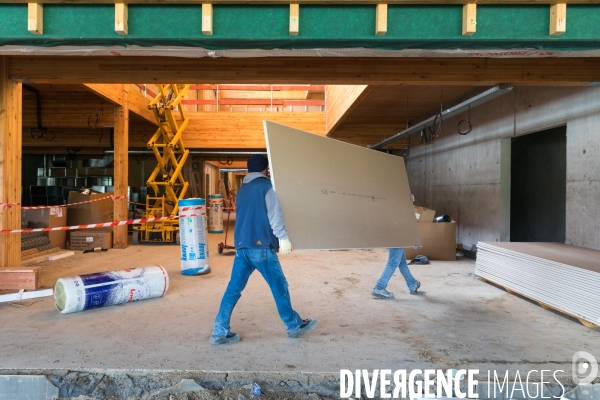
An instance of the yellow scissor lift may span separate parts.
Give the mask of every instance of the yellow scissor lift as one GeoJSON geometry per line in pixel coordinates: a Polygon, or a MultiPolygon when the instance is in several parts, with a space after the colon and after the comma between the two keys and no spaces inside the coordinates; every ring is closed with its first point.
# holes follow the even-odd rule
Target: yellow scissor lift
{"type": "MultiPolygon", "coordinates": [[[[159,94],[149,103],[148,108],[152,110],[158,123],[158,129],[147,144],[148,149],[152,150],[158,162],[147,182],[147,186],[155,193],[151,197],[150,192],[146,198],[146,218],[173,216],[178,216],[178,201],[183,198],[188,188],[189,183],[184,180],[182,173],[183,166],[190,152],[184,148],[181,136],[189,121],[180,105],[181,101],[189,90],[189,85],[158,84],[159,94]],[[179,118],[175,117],[179,112],[179,118]]],[[[179,219],[169,219],[161,221],[144,223],[133,226],[133,243],[137,244],[141,242],[175,242],[179,245],[179,219]]]]}

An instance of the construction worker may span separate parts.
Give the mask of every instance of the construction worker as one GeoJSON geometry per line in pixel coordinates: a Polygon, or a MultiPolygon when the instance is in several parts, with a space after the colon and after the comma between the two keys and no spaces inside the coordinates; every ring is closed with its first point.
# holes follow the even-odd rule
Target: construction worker
{"type": "Polygon", "coordinates": [[[232,312],[250,276],[256,268],[259,271],[270,287],[280,316],[290,338],[295,338],[314,329],[317,323],[315,319],[303,319],[292,308],[287,282],[277,256],[277,251],[281,250],[283,254],[289,254],[293,249],[286,230],[279,201],[267,176],[268,162],[266,157],[254,154],[247,161],[248,172],[238,193],[236,203],[237,211],[234,241],[236,252],[230,280],[221,302],[219,311],[216,317],[210,343],[214,345],[233,343],[240,341],[240,334],[230,332],[230,320],[232,312]]]}
{"type": "MultiPolygon", "coordinates": [[[[407,265],[405,253],[403,248],[390,248],[389,251],[388,261],[384,270],[380,278],[377,282],[372,292],[373,297],[381,299],[394,299],[394,294],[386,290],[388,283],[396,269],[398,268],[406,281],[410,294],[416,294],[418,289],[420,288],[420,282],[413,277],[407,265]]],[[[410,198],[413,203],[414,201],[414,195],[411,194],[410,198]]]]}

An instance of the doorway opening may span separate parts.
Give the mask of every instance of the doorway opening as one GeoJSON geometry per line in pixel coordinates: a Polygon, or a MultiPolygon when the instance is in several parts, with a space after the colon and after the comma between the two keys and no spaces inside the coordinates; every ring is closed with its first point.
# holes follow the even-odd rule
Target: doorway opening
{"type": "Polygon", "coordinates": [[[510,242],[565,242],[566,209],[566,125],[555,128],[537,132],[512,139],[511,143],[510,242]]]}

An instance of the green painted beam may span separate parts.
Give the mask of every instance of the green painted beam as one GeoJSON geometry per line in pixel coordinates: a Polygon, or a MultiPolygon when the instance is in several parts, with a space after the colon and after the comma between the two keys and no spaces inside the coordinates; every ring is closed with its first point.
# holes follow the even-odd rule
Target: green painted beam
{"type": "Polygon", "coordinates": [[[567,30],[562,36],[554,37],[549,35],[549,5],[479,5],[477,9],[477,32],[468,38],[461,35],[462,5],[389,5],[388,10],[388,33],[384,36],[374,36],[375,5],[301,5],[300,10],[300,35],[288,36],[289,5],[214,5],[214,31],[212,36],[204,36],[201,31],[201,7],[197,5],[153,5],[129,4],[129,35],[118,36],[114,30],[114,6],[110,4],[92,5],[44,4],[44,35],[34,36],[27,31],[27,4],[0,4],[0,45],[56,46],[61,45],[90,46],[130,45],[149,46],[180,46],[201,47],[214,50],[231,49],[288,49],[364,47],[378,49],[457,49],[530,48],[558,50],[587,50],[600,48],[600,7],[596,5],[569,5],[567,13],[567,30]]]}

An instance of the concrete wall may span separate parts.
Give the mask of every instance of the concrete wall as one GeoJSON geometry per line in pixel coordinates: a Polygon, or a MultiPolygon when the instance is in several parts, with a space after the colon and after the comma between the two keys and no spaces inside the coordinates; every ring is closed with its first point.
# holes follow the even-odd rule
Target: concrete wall
{"type": "Polygon", "coordinates": [[[471,110],[472,132],[462,137],[456,132],[459,120],[467,118],[467,113],[444,121],[442,134],[429,147],[419,143],[420,139],[416,134],[411,139],[411,149],[406,161],[411,188],[416,197],[416,204],[437,210],[437,214],[448,214],[457,221],[457,240],[467,246],[482,241],[507,241],[506,220],[510,215],[506,205],[506,191],[510,184],[506,177],[506,171],[507,143],[503,139],[547,129],[567,124],[567,190],[566,213],[566,243],[600,250],[600,88],[552,88],[522,87],[497,99],[471,110]]]}

